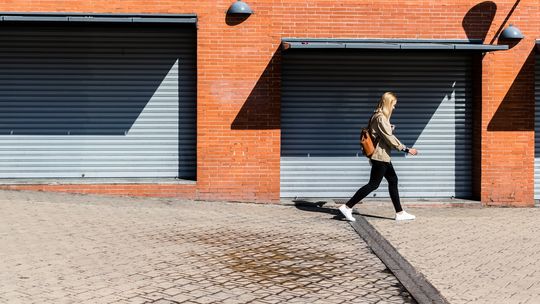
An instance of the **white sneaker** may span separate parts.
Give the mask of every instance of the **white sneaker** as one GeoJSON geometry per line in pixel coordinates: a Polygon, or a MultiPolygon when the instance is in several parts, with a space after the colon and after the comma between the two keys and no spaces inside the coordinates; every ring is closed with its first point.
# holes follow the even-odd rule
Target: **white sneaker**
{"type": "Polygon", "coordinates": [[[396,213],[395,218],[396,221],[409,220],[413,220],[417,217],[413,215],[406,212],[407,211],[401,211],[403,212],[396,213]]]}
{"type": "Polygon", "coordinates": [[[344,215],[347,220],[352,222],[356,221],[352,214],[352,208],[349,208],[344,204],[338,208],[340,212],[344,215]]]}

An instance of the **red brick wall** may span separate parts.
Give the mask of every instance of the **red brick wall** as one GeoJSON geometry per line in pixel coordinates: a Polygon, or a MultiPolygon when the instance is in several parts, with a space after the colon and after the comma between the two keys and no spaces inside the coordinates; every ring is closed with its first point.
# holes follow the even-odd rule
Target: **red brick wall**
{"type": "Polygon", "coordinates": [[[0,11],[34,12],[151,13],[196,13],[198,17],[198,160],[197,185],[70,185],[4,186],[10,188],[93,193],[176,196],[196,198],[274,202],[279,200],[279,175],[280,141],[279,119],[280,103],[280,41],[282,37],[375,38],[459,39],[472,38],[485,38],[486,43],[492,42],[511,10],[507,23],[514,22],[527,37],[511,50],[485,55],[482,65],[481,85],[475,110],[474,179],[475,192],[485,204],[525,206],[533,204],[534,132],[533,61],[531,55],[535,38],[540,36],[540,12],[538,0],[521,0],[512,12],[515,1],[471,1],[405,0],[399,1],[379,0],[371,1],[349,0],[334,1],[304,0],[287,1],[269,0],[245,0],[256,13],[240,24],[236,19],[226,19],[225,12],[233,0],[194,0],[190,1],[138,0],[61,1],[57,0],[13,0],[0,2],[0,11]]]}
{"type": "Polygon", "coordinates": [[[502,14],[497,14],[488,37],[491,41],[499,26],[514,8],[513,12],[508,19],[507,25],[513,23],[521,29],[525,36],[523,40],[516,44],[509,41],[498,41],[503,44],[508,42],[511,46],[511,50],[503,52],[491,53],[485,56],[483,66],[482,89],[483,93],[482,104],[482,133],[481,200],[485,205],[504,206],[534,206],[534,65],[534,53],[535,39],[540,37],[540,23],[538,1],[522,1],[515,6],[516,1],[508,1],[501,4],[497,1],[498,9],[502,14]]]}
{"type": "Polygon", "coordinates": [[[65,184],[67,185],[4,185],[0,186],[0,189],[13,190],[49,191],[88,194],[121,195],[126,196],[170,197],[174,197],[192,199],[196,197],[196,185],[159,185],[137,184],[95,184],[71,185],[65,184]]]}

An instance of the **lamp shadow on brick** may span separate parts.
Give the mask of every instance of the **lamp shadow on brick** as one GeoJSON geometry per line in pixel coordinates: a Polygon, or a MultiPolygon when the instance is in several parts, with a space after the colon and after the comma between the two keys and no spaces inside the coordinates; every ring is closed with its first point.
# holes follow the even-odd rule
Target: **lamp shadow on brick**
{"type": "Polygon", "coordinates": [[[534,85],[534,48],[524,63],[522,67],[502,101],[488,125],[487,130],[490,131],[533,131],[534,129],[534,85]]]}
{"type": "Polygon", "coordinates": [[[231,130],[268,130],[280,128],[280,100],[281,96],[280,91],[281,73],[280,69],[281,61],[281,52],[278,48],[274,54],[244,103],[231,125],[231,130]]]}
{"type": "Polygon", "coordinates": [[[491,26],[497,10],[497,6],[494,2],[490,1],[484,1],[472,7],[467,13],[463,19],[462,24],[464,30],[469,40],[476,39],[480,39],[484,41],[491,26]]]}

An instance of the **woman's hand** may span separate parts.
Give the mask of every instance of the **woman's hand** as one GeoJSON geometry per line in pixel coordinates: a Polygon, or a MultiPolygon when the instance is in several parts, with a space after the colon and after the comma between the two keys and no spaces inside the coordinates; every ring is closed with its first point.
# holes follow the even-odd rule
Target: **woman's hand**
{"type": "Polygon", "coordinates": [[[411,148],[409,150],[409,154],[413,155],[417,155],[418,153],[417,149],[411,148]]]}

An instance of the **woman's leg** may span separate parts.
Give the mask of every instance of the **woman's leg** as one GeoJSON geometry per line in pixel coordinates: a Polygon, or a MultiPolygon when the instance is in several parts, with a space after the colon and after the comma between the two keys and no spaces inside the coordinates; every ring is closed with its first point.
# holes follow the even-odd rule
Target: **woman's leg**
{"type": "Polygon", "coordinates": [[[391,199],[395,209],[396,213],[403,211],[400,201],[399,193],[398,188],[398,178],[393,166],[391,162],[389,164],[386,171],[384,176],[385,178],[388,182],[389,191],[391,199]]]}
{"type": "Polygon", "coordinates": [[[347,208],[352,208],[356,204],[363,199],[373,191],[377,189],[384,175],[387,170],[388,163],[372,160],[371,161],[372,166],[371,168],[370,179],[368,183],[357,191],[346,204],[347,208]]]}

